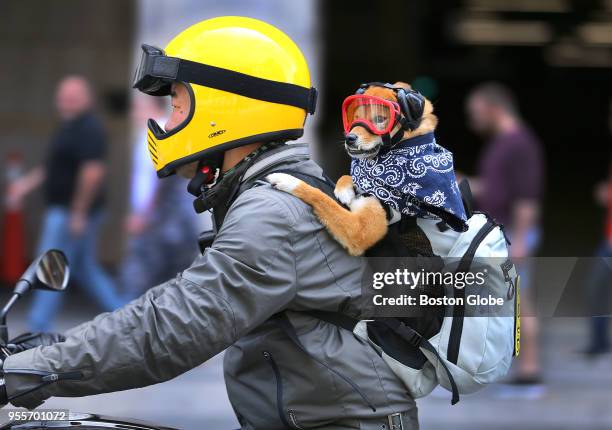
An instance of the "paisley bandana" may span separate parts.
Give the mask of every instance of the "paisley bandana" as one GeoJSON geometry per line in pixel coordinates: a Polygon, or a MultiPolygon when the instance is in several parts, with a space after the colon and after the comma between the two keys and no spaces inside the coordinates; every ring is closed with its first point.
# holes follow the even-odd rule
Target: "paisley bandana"
{"type": "Polygon", "coordinates": [[[433,132],[402,141],[390,148],[384,148],[374,159],[352,159],[351,175],[355,184],[362,192],[373,195],[383,203],[405,215],[432,218],[441,218],[454,230],[463,231],[467,228],[465,211],[455,177],[452,153],[436,143],[433,132]]]}

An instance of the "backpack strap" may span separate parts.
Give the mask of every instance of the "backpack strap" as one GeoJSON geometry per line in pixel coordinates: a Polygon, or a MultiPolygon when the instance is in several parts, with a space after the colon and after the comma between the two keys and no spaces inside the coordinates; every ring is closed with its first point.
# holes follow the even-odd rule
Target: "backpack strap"
{"type": "Polygon", "coordinates": [[[474,205],[475,207],[473,195],[471,191],[471,188],[467,179],[463,179],[458,185],[464,207],[465,212],[468,219],[471,218],[474,213],[474,205]]]}
{"type": "Polygon", "coordinates": [[[334,193],[335,185],[331,179],[324,174],[322,178],[294,170],[288,169],[281,169],[279,170],[275,170],[271,173],[283,173],[288,174],[297,178],[301,180],[311,186],[320,190],[332,198],[332,199],[337,200],[334,193]]]}
{"type": "Polygon", "coordinates": [[[411,345],[418,348],[422,348],[431,353],[435,356],[439,364],[441,364],[450,382],[452,391],[452,397],[451,404],[453,405],[460,401],[459,391],[453,376],[448,367],[440,356],[438,352],[428,339],[422,337],[419,333],[396,318],[378,318],[375,321],[384,325],[411,345]]]}
{"type": "Polygon", "coordinates": [[[359,319],[353,318],[339,312],[317,311],[308,311],[307,314],[321,320],[331,324],[345,329],[352,332],[359,321],[359,319]]]}
{"type": "Polygon", "coordinates": [[[463,232],[467,231],[468,227],[464,221],[457,217],[451,214],[442,208],[426,202],[410,194],[406,195],[406,201],[414,206],[425,210],[433,215],[438,217],[454,230],[459,232],[463,232]]]}
{"type": "MultiPolygon", "coordinates": [[[[447,360],[457,365],[462,334],[465,311],[465,289],[455,289],[456,297],[463,298],[460,302],[464,305],[455,305],[453,308],[453,320],[451,328],[447,350],[447,360]]],[[[461,259],[455,273],[465,272],[469,271],[478,248],[486,237],[498,224],[490,218],[487,217],[487,221],[474,237],[467,250],[461,259]]]]}

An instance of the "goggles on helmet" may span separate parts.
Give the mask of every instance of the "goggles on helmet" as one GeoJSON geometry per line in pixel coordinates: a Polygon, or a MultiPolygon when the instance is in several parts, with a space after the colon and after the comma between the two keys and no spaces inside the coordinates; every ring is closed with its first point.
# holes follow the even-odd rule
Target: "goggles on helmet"
{"type": "Polygon", "coordinates": [[[133,80],[133,88],[136,88],[145,94],[163,96],[170,94],[170,86],[173,80],[171,73],[172,70],[176,70],[180,60],[165,56],[163,49],[144,44],[142,46],[143,52],[133,80]]]}
{"type": "Polygon", "coordinates": [[[315,111],[317,92],[315,88],[307,88],[292,84],[260,78],[234,71],[178,58],[166,56],[162,49],[150,45],[142,44],[143,53],[133,81],[133,87],[147,94],[157,96],[165,96],[170,94],[170,87],[172,82],[187,82],[228,92],[259,100],[293,106],[304,109],[312,115],[315,111]]]}
{"type": "Polygon", "coordinates": [[[374,96],[362,94],[350,95],[345,99],[342,105],[342,115],[344,131],[346,135],[356,126],[360,125],[366,128],[373,134],[380,135],[391,134],[396,124],[399,120],[401,116],[401,110],[398,103],[374,96]]]}

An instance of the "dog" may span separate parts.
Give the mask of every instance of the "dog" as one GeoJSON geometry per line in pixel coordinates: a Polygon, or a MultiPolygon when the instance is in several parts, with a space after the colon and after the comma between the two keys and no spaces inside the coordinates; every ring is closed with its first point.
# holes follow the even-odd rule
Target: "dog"
{"type": "MultiPolygon", "coordinates": [[[[426,135],[434,131],[438,123],[432,103],[423,96],[413,91],[410,85],[397,81],[394,85],[375,83],[362,85],[358,91],[359,95],[347,98],[343,106],[343,120],[345,127],[345,151],[354,160],[375,160],[384,146],[426,135]],[[415,98],[406,102],[406,94],[415,98]],[[381,134],[383,128],[389,132],[381,134]],[[403,113],[404,117],[396,118],[403,113]]],[[[371,195],[356,195],[353,178],[349,175],[344,175],[337,181],[334,191],[337,201],[320,190],[289,174],[283,173],[272,173],[265,178],[274,188],[292,194],[311,206],[318,219],[330,233],[351,255],[359,256],[378,242],[387,234],[389,219],[400,216],[397,210],[384,207],[378,197],[371,195]]]]}

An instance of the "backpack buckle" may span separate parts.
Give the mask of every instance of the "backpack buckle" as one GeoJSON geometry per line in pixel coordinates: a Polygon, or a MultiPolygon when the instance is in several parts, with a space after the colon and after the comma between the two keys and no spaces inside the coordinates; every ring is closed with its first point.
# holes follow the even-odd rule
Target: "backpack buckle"
{"type": "Polygon", "coordinates": [[[418,332],[414,331],[411,334],[409,339],[408,340],[410,344],[416,347],[419,347],[421,343],[422,339],[422,337],[418,332]]]}
{"type": "Polygon", "coordinates": [[[404,430],[403,425],[402,413],[393,413],[395,414],[388,415],[388,419],[389,427],[390,430],[404,430]]]}
{"type": "Polygon", "coordinates": [[[418,348],[421,345],[423,337],[415,330],[403,323],[400,323],[398,327],[395,331],[406,341],[411,345],[418,348]]]}

